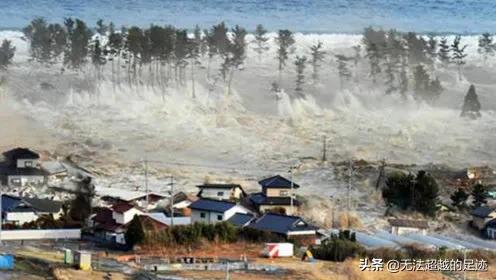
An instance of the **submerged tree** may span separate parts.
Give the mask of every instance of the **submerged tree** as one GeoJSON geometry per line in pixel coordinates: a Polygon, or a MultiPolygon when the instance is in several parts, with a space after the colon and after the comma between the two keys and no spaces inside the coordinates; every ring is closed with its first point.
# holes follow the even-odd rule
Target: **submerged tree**
{"type": "Polygon", "coordinates": [[[337,63],[337,68],[340,81],[340,85],[341,89],[343,89],[345,85],[346,82],[350,80],[351,76],[351,71],[350,71],[348,63],[348,62],[352,59],[344,55],[335,55],[335,56],[337,63]]]}
{"type": "Polygon", "coordinates": [[[259,55],[258,56],[259,61],[261,61],[262,54],[269,50],[269,46],[268,44],[269,38],[267,35],[267,31],[263,26],[262,24],[258,24],[255,29],[254,36],[255,38],[253,42],[256,46],[254,48],[255,52],[259,55]]]}
{"type": "Polygon", "coordinates": [[[460,45],[461,41],[461,36],[457,35],[459,36],[456,36],[451,46],[451,49],[453,53],[452,56],[453,62],[457,65],[458,69],[459,80],[463,79],[462,78],[462,67],[466,62],[465,63],[465,58],[467,55],[465,52],[467,45],[462,46],[460,45]]]}
{"type": "Polygon", "coordinates": [[[493,42],[493,38],[492,34],[488,33],[484,33],[479,37],[478,46],[478,51],[482,56],[485,62],[487,60],[489,56],[493,56],[496,48],[496,46],[493,42]]]}
{"type": "Polygon", "coordinates": [[[481,184],[476,184],[473,188],[471,194],[473,198],[473,206],[475,207],[479,207],[487,203],[487,187],[481,184]]]}
{"type": "Polygon", "coordinates": [[[65,63],[71,67],[75,69],[79,69],[87,60],[89,49],[89,44],[91,36],[91,32],[84,21],[77,19],[74,21],[67,21],[68,25],[68,41],[69,47],[66,51],[65,59],[65,63]]]}
{"type": "Polygon", "coordinates": [[[277,38],[275,39],[278,46],[277,55],[278,65],[279,78],[278,80],[280,85],[281,83],[282,76],[282,71],[284,68],[286,64],[291,46],[295,43],[294,36],[293,38],[293,33],[289,30],[279,30],[277,38]]]}
{"type": "Polygon", "coordinates": [[[304,73],[306,66],[307,58],[304,56],[301,57],[297,55],[294,63],[296,67],[296,83],[295,92],[297,96],[301,98],[305,96],[303,92],[303,86],[305,82],[305,77],[304,73]]]}
{"type": "Polygon", "coordinates": [[[467,117],[475,119],[480,117],[481,115],[480,113],[481,105],[478,99],[478,95],[476,93],[475,87],[474,85],[470,85],[469,89],[464,99],[464,103],[462,109],[461,116],[463,117],[467,117]]]}
{"type": "Polygon", "coordinates": [[[439,188],[437,183],[433,177],[424,171],[419,171],[416,176],[409,174],[397,173],[393,174],[387,178],[385,187],[382,194],[388,206],[394,205],[404,210],[408,209],[415,210],[430,216],[434,216],[437,210],[438,194],[439,188]]]}
{"type": "Polygon", "coordinates": [[[11,41],[4,39],[0,47],[0,69],[5,70],[12,62],[13,56],[14,58],[16,48],[12,46],[11,41]]]}
{"type": "Polygon", "coordinates": [[[415,96],[418,100],[422,100],[428,102],[432,102],[439,97],[443,90],[442,86],[438,78],[434,79],[431,79],[424,67],[421,65],[417,65],[414,72],[414,88],[415,96]]]}
{"type": "Polygon", "coordinates": [[[450,47],[448,43],[448,41],[446,37],[442,37],[439,44],[438,57],[442,64],[446,65],[447,64],[450,62],[450,47]]]}
{"type": "Polygon", "coordinates": [[[456,192],[453,193],[450,197],[450,198],[452,202],[452,206],[456,207],[460,209],[465,207],[466,206],[466,202],[469,196],[463,189],[459,188],[458,188],[456,192]]]}
{"type": "Polygon", "coordinates": [[[369,61],[369,69],[370,73],[369,76],[371,77],[374,84],[377,82],[377,76],[382,72],[381,65],[382,60],[384,55],[384,50],[387,44],[386,41],[386,33],[382,30],[377,31],[370,27],[364,30],[363,41],[365,46],[366,56],[369,61]]]}
{"type": "Polygon", "coordinates": [[[311,56],[312,74],[312,78],[314,82],[318,82],[319,78],[319,72],[321,65],[321,64],[324,60],[326,53],[323,49],[323,45],[322,42],[318,41],[317,44],[311,46],[310,48],[311,56]]]}

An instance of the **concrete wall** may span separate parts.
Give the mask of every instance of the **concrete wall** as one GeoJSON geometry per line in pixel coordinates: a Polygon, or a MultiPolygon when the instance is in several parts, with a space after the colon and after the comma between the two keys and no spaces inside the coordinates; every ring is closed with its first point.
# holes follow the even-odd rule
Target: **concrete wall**
{"type": "Polygon", "coordinates": [[[206,189],[203,189],[201,195],[201,197],[205,198],[209,198],[223,200],[229,200],[231,197],[231,191],[230,189],[216,188],[210,188],[206,189]]]}
{"type": "Polygon", "coordinates": [[[2,230],[0,234],[1,240],[29,240],[52,239],[81,239],[81,229],[49,229],[47,230],[2,230]]]}
{"type": "Polygon", "coordinates": [[[391,232],[392,234],[397,235],[402,235],[412,233],[418,233],[424,235],[426,234],[426,230],[424,229],[415,228],[407,227],[403,227],[393,226],[391,232]]]}

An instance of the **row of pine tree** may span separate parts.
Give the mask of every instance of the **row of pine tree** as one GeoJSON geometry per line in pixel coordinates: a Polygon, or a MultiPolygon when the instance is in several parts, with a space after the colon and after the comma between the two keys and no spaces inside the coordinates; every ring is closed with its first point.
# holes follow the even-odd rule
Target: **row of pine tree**
{"type": "MultiPolygon", "coordinates": [[[[268,31],[261,25],[256,26],[253,41],[247,42],[247,30],[237,25],[230,29],[222,22],[206,29],[196,26],[191,35],[187,30],[168,25],[164,26],[152,25],[148,28],[132,27],[121,27],[118,31],[113,23],[105,24],[103,20],[97,21],[96,26],[91,29],[83,20],[68,18],[62,23],[47,23],[43,18],[35,18],[23,31],[30,44],[30,60],[48,65],[63,64],[62,70],[84,71],[91,67],[96,82],[107,79],[111,81],[115,89],[125,83],[130,87],[144,85],[160,89],[163,95],[171,87],[185,87],[189,75],[192,96],[195,97],[195,81],[198,68],[204,69],[209,87],[213,90],[219,81],[223,81],[227,92],[231,93],[236,72],[244,69],[247,48],[252,48],[261,62],[271,47],[268,31]],[[103,71],[107,66],[111,71],[103,71]]],[[[275,55],[278,77],[272,84],[272,92],[279,93],[283,82],[282,75],[292,60],[295,77],[293,97],[305,98],[306,85],[318,85],[323,67],[328,60],[337,72],[342,89],[358,82],[360,69],[365,69],[371,82],[384,90],[385,94],[413,95],[416,99],[432,103],[444,92],[441,82],[434,74],[437,68],[455,65],[462,80],[462,68],[465,63],[467,45],[463,45],[459,35],[450,43],[446,37],[438,38],[432,35],[422,36],[412,32],[404,33],[393,30],[388,31],[365,28],[362,44],[352,47],[351,55],[339,54],[325,50],[324,44],[319,41],[302,52],[308,55],[295,55],[295,38],[291,30],[279,30],[274,40],[276,45],[275,55]],[[306,74],[308,66],[311,72],[309,80],[306,74]]],[[[485,61],[496,53],[496,45],[491,34],[485,33],[480,36],[478,50],[485,61]]],[[[0,66],[5,69],[12,61],[16,49],[5,39],[0,47],[0,66]]]]}

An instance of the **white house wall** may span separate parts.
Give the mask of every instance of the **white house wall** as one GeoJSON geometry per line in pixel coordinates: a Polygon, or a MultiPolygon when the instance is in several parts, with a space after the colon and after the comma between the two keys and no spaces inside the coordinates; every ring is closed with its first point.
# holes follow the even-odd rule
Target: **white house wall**
{"type": "Polygon", "coordinates": [[[216,188],[209,188],[207,189],[202,189],[201,197],[205,198],[209,198],[223,200],[229,200],[231,197],[231,191],[230,189],[216,188]],[[219,193],[222,193],[222,195],[219,195],[219,193]]]}
{"type": "Polygon", "coordinates": [[[10,222],[15,223],[19,225],[37,220],[39,216],[36,213],[32,212],[7,212],[6,215],[4,223],[5,222],[10,222]]]}

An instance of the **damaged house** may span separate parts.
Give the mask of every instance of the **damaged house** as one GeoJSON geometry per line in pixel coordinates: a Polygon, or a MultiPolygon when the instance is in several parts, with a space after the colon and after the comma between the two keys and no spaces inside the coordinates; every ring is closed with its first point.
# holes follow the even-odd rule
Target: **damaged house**
{"type": "Polygon", "coordinates": [[[26,148],[17,148],[10,150],[3,153],[3,160],[0,164],[0,174],[2,185],[15,186],[38,185],[46,183],[48,174],[45,170],[41,168],[39,160],[40,158],[39,154],[26,148]]]}

